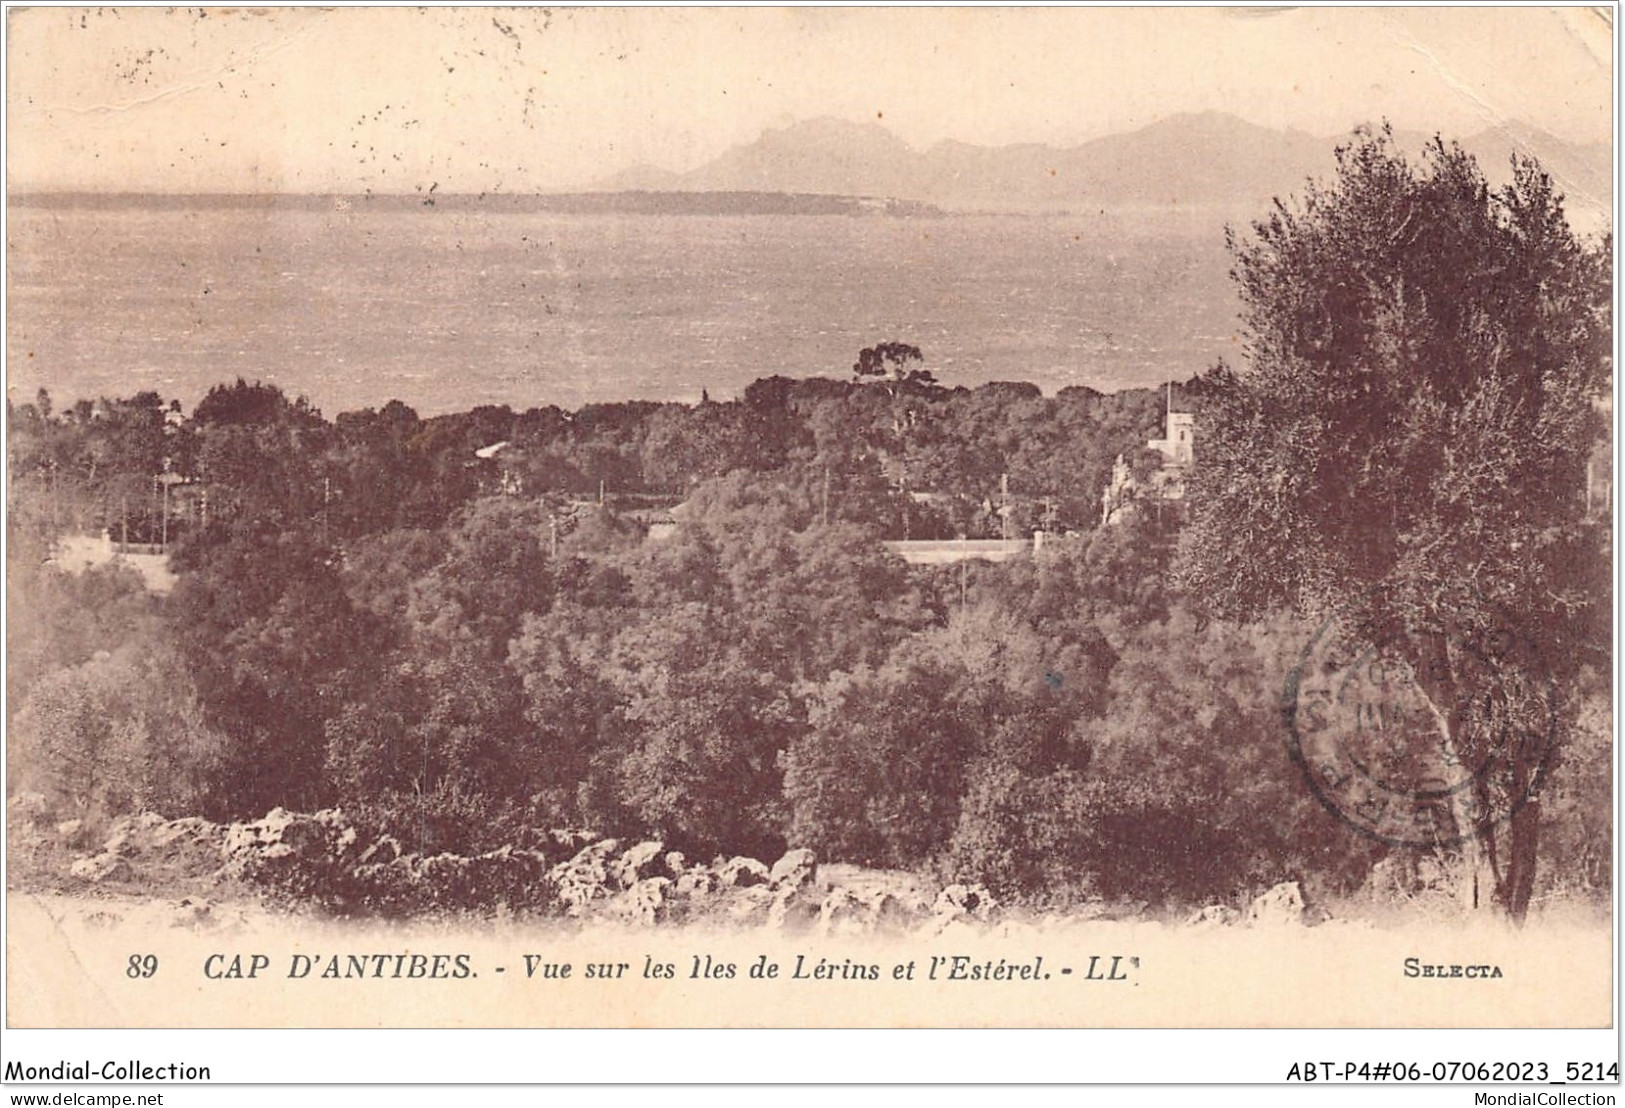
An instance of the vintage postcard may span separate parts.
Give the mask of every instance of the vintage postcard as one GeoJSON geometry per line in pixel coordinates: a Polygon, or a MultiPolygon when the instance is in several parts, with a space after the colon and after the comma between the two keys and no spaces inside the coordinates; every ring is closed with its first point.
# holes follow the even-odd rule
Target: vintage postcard
{"type": "MultiPolygon", "coordinates": [[[[1612,9],[1575,8],[110,8],[14,8],[7,12],[5,1011],[6,1028],[1608,1028],[1614,1023],[1612,9]]],[[[1414,1080],[1618,1080],[1612,1055],[1582,1079],[1552,1057],[1419,1058],[1414,1080]]]]}

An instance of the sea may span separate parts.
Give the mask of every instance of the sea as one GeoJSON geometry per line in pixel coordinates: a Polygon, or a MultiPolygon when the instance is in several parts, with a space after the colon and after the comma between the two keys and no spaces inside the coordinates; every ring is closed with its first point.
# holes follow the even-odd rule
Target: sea
{"type": "Polygon", "coordinates": [[[1048,393],[1077,384],[1107,391],[1189,377],[1240,351],[1223,219],[1200,210],[1058,215],[706,214],[529,211],[415,203],[380,209],[343,199],[301,204],[190,205],[171,198],[104,205],[53,203],[47,199],[8,207],[6,387],[14,402],[30,401],[45,387],[59,409],[76,400],[153,390],[190,408],[211,385],[243,377],[307,397],[327,415],[402,400],[426,416],[495,403],[522,408],[634,399],[725,399],[767,375],[847,377],[860,349],[885,340],[912,343],[943,384],[974,386],[991,380],[1035,382],[1048,393]]]}

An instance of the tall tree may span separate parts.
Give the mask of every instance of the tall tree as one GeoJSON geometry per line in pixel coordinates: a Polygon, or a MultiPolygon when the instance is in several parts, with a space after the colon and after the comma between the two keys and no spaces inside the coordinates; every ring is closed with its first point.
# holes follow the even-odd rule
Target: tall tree
{"type": "Polygon", "coordinates": [[[1434,722],[1437,758],[1472,769],[1472,787],[1452,801],[1468,872],[1464,895],[1522,919],[1533,886],[1540,784],[1571,704],[1572,673],[1607,648],[1606,536],[1585,518],[1586,461],[1600,428],[1597,404],[1610,385],[1608,243],[1581,241],[1566,223],[1560,196],[1534,161],[1517,160],[1511,183],[1494,191],[1461,147],[1435,140],[1418,165],[1405,160],[1386,131],[1359,133],[1339,154],[1336,176],[1230,240],[1245,332],[1246,369],[1214,371],[1181,558],[1183,583],[1220,614],[1252,615],[1281,604],[1324,617],[1337,612],[1351,636],[1396,655],[1434,722]]]}
{"type": "Polygon", "coordinates": [[[919,347],[898,341],[888,341],[863,349],[853,367],[854,376],[861,379],[871,377],[890,382],[893,386],[910,385],[930,385],[936,382],[934,375],[923,367],[923,354],[919,347]]]}

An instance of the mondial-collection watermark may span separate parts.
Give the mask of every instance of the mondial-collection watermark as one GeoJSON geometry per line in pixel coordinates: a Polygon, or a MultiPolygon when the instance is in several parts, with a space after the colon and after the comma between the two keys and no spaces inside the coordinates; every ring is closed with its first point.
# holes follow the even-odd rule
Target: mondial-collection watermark
{"type": "Polygon", "coordinates": [[[66,1081],[145,1082],[179,1081],[198,1082],[211,1080],[210,1067],[178,1063],[149,1064],[138,1060],[117,1061],[109,1060],[98,1065],[88,1060],[81,1062],[61,1061],[50,1065],[26,1066],[14,1060],[6,1064],[3,1077],[5,1082],[61,1082],[66,1081]]]}

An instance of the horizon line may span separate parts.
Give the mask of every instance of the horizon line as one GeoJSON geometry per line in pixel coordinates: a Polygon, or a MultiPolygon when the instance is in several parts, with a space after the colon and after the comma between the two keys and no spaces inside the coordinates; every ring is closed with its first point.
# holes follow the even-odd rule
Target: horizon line
{"type": "MultiPolygon", "coordinates": [[[[535,186],[521,192],[494,189],[437,193],[441,196],[483,197],[490,196],[601,195],[624,193],[754,193],[764,195],[849,196],[854,194],[794,192],[766,189],[633,189],[600,187],[619,176],[639,171],[652,171],[682,178],[734,151],[762,142],[764,138],[822,122],[833,122],[856,129],[877,129],[897,140],[912,154],[923,155],[946,145],[991,151],[1043,148],[1060,153],[1075,152],[1096,143],[1136,135],[1177,120],[1212,118],[1230,120],[1258,130],[1288,137],[1303,137],[1325,142],[1339,142],[1362,129],[1389,126],[1395,138],[1430,140],[1446,136],[1440,128],[1420,129],[1396,126],[1386,118],[1357,121],[1332,133],[1319,133],[1299,127],[1262,124],[1230,110],[1213,108],[1193,111],[1176,111],[1139,126],[1107,131],[1074,142],[1020,141],[992,144],[947,137],[927,145],[917,145],[881,122],[828,114],[801,117],[781,126],[764,125],[754,139],[733,144],[695,169],[679,170],[644,160],[599,172],[591,181],[579,184],[535,186]]],[[[30,196],[346,196],[428,196],[420,187],[410,192],[385,192],[366,187],[353,191],[338,187],[309,190],[259,190],[251,188],[177,189],[161,186],[138,189],[105,189],[83,185],[30,185],[15,190],[7,183],[6,198],[30,196]]],[[[1595,146],[1613,149],[1613,134],[1601,139],[1568,137],[1518,117],[1454,136],[1450,141],[1463,143],[1488,135],[1516,135],[1519,131],[1535,133],[1577,150],[1595,146]]]]}

